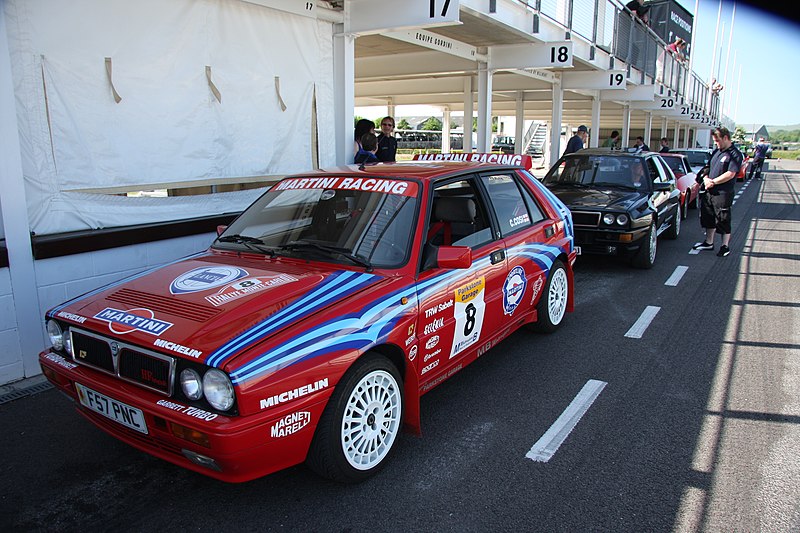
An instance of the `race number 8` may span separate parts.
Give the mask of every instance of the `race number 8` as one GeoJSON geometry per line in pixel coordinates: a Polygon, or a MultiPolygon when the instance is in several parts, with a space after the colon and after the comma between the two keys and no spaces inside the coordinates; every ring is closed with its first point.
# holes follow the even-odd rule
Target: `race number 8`
{"type": "Polygon", "coordinates": [[[464,335],[465,337],[469,336],[474,328],[476,323],[475,319],[477,312],[477,310],[474,304],[470,303],[465,309],[466,320],[464,328],[464,335]]]}

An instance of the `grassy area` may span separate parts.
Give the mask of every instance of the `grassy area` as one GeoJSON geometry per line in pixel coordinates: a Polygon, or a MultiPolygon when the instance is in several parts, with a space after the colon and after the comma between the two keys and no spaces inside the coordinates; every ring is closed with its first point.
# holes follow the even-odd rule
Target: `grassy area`
{"type": "Polygon", "coordinates": [[[773,151],[772,156],[773,159],[788,159],[793,160],[797,159],[800,160],[800,151],[794,150],[790,151],[782,150],[777,151],[773,151]]]}

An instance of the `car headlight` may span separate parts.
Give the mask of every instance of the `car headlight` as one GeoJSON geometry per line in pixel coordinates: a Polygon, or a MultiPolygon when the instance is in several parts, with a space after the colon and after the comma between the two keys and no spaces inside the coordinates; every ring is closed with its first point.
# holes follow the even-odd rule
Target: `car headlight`
{"type": "Polygon", "coordinates": [[[607,225],[610,225],[614,223],[615,218],[613,214],[608,213],[603,215],[603,223],[607,225]]]}
{"type": "Polygon", "coordinates": [[[623,226],[627,224],[629,220],[628,216],[624,214],[617,215],[616,222],[619,226],[623,226]]]}
{"type": "Polygon", "coordinates": [[[203,394],[203,382],[198,372],[192,369],[183,369],[180,374],[180,382],[183,393],[189,400],[199,400],[203,394]]]}
{"type": "Polygon", "coordinates": [[[53,348],[59,351],[64,350],[64,333],[59,325],[56,321],[52,320],[48,320],[46,324],[46,328],[49,340],[53,348]]]}
{"type": "Polygon", "coordinates": [[[217,369],[211,369],[205,373],[203,380],[203,392],[210,405],[216,409],[222,411],[226,411],[233,406],[235,397],[233,387],[227,375],[223,372],[217,369]]]}

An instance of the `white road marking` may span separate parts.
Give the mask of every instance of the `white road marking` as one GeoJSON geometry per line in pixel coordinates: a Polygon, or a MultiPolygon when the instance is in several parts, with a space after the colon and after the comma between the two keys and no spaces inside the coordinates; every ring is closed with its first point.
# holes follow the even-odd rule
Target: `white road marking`
{"type": "Polygon", "coordinates": [[[660,310],[660,307],[654,306],[647,306],[639,318],[625,335],[625,337],[632,338],[641,338],[652,321],[660,310]]]}
{"type": "Polygon", "coordinates": [[[539,462],[545,462],[549,461],[608,383],[597,380],[589,380],[569,405],[554,423],[526,454],[526,458],[539,462]]]}
{"type": "Polygon", "coordinates": [[[692,249],[689,252],[689,254],[694,255],[696,255],[700,253],[700,250],[692,249]]]}
{"type": "Polygon", "coordinates": [[[677,286],[681,279],[688,269],[690,267],[684,266],[678,266],[673,273],[667,280],[664,285],[671,286],[677,286]]]}

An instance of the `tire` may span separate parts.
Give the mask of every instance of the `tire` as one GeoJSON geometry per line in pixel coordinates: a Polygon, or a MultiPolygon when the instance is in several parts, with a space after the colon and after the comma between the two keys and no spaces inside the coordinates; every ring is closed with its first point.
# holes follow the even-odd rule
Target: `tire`
{"type": "Polygon", "coordinates": [[[680,205],[678,205],[676,212],[670,225],[668,229],[664,232],[665,238],[672,240],[676,240],[679,236],[681,227],[681,223],[683,218],[680,205]]]}
{"type": "Polygon", "coordinates": [[[645,237],[641,246],[637,252],[633,257],[632,261],[632,265],[637,268],[645,269],[649,269],[653,267],[655,261],[657,248],[657,230],[655,222],[651,222],[650,229],[645,237]]]}
{"type": "Polygon", "coordinates": [[[551,333],[557,330],[563,321],[569,296],[569,285],[567,273],[563,263],[559,260],[555,260],[551,268],[548,279],[536,308],[538,317],[537,322],[531,324],[531,329],[540,333],[551,333]]]}
{"type": "Polygon", "coordinates": [[[402,428],[404,407],[402,380],[396,367],[386,357],[373,353],[368,353],[352,365],[337,386],[320,419],[306,459],[306,464],[321,476],[344,483],[355,483],[367,479],[382,469],[394,450],[397,438],[402,428]]]}
{"type": "Polygon", "coordinates": [[[695,194],[695,198],[693,202],[690,200],[688,204],[691,209],[697,209],[699,206],[699,192],[695,194]]]}
{"type": "Polygon", "coordinates": [[[687,189],[686,193],[685,191],[684,201],[680,208],[681,218],[685,221],[688,217],[688,209],[689,211],[691,200],[690,202],[691,195],[691,191],[687,189]]]}

